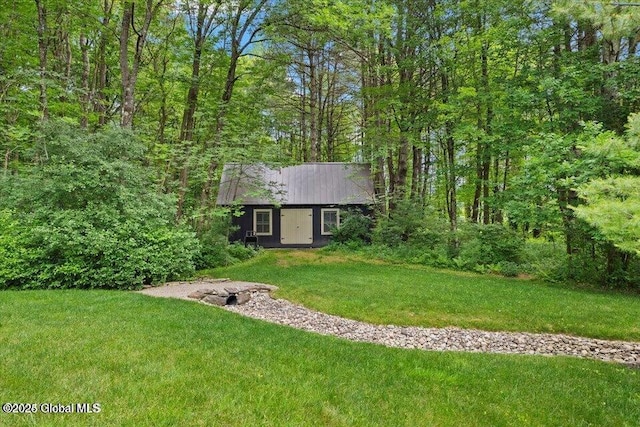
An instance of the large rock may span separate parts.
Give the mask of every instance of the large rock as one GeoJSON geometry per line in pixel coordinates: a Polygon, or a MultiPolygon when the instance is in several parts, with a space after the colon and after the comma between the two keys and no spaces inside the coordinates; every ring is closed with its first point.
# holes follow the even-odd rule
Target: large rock
{"type": "Polygon", "coordinates": [[[236,303],[237,305],[241,305],[245,304],[251,300],[251,296],[249,292],[241,292],[236,295],[236,303]]]}
{"type": "Polygon", "coordinates": [[[200,300],[209,295],[213,293],[213,289],[200,289],[188,295],[188,299],[189,298],[200,300]]]}
{"type": "Polygon", "coordinates": [[[226,306],[228,297],[224,297],[216,295],[208,295],[202,299],[203,302],[214,305],[221,306],[226,306]]]}

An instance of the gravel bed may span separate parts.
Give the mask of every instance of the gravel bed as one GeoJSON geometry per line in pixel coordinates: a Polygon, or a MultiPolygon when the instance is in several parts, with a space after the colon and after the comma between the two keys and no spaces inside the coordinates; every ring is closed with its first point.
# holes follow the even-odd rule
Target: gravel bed
{"type": "Polygon", "coordinates": [[[386,325],[375,325],[317,312],[281,299],[273,299],[266,293],[253,293],[250,301],[246,304],[225,306],[227,310],[250,317],[325,335],[330,335],[354,341],[374,343],[392,347],[427,350],[540,355],[552,356],[557,355],[571,356],[618,363],[636,368],[640,367],[640,343],[634,342],[612,341],[583,338],[565,335],[500,332],[491,332],[453,328],[429,328],[386,325]]]}

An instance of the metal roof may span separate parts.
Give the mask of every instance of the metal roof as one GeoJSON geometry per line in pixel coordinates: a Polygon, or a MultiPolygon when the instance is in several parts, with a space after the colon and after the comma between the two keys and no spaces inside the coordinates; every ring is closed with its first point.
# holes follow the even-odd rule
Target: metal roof
{"type": "Polygon", "coordinates": [[[327,205],[370,204],[374,203],[374,189],[370,174],[370,168],[368,164],[348,163],[308,163],[299,165],[273,169],[261,164],[244,165],[240,164],[228,164],[224,166],[217,201],[217,205],[228,205],[236,203],[246,205],[327,205]]]}

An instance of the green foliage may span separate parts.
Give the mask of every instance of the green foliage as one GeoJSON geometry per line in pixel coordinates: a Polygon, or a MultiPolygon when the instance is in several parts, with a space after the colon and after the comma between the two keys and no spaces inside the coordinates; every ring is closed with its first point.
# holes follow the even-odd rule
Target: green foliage
{"type": "Polygon", "coordinates": [[[575,208],[577,216],[583,219],[598,229],[606,239],[622,250],[640,256],[640,177],[632,177],[626,176],[592,181],[580,188],[580,195],[589,203],[575,208]]]}
{"type": "Polygon", "coordinates": [[[29,238],[27,229],[18,222],[9,210],[0,210],[0,289],[19,285],[28,275],[29,268],[34,257],[34,253],[30,253],[26,248],[29,238]]]}
{"type": "Polygon", "coordinates": [[[522,270],[524,238],[513,230],[498,224],[484,225],[462,224],[456,232],[452,234],[441,216],[434,212],[425,213],[409,202],[402,202],[390,216],[379,221],[374,231],[375,255],[384,259],[394,260],[445,268],[461,269],[482,272],[493,272],[511,275],[516,275],[522,270]],[[456,251],[451,251],[451,240],[457,241],[458,246],[456,251]]]}
{"type": "Polygon", "coordinates": [[[244,247],[244,245],[238,242],[229,244],[228,237],[232,230],[231,219],[231,213],[225,209],[218,209],[213,212],[213,220],[208,229],[197,235],[201,245],[201,251],[196,260],[196,268],[199,270],[230,265],[246,260],[254,256],[258,252],[251,247],[244,247]]]}
{"type": "Polygon", "coordinates": [[[600,169],[600,177],[593,179],[578,188],[579,194],[588,204],[575,207],[576,215],[597,229],[603,238],[625,252],[640,255],[640,115],[634,114],[629,117],[626,139],[606,132],[597,133],[585,143],[584,149],[587,158],[585,162],[587,167],[600,169]]]}
{"type": "Polygon", "coordinates": [[[554,282],[559,282],[567,279],[567,276],[563,272],[567,264],[567,256],[562,238],[559,232],[557,237],[552,234],[546,235],[546,238],[534,238],[526,240],[523,249],[523,259],[522,270],[526,273],[547,281],[554,282]]]}
{"type": "Polygon", "coordinates": [[[333,237],[332,241],[341,244],[361,245],[371,243],[372,229],[373,222],[370,216],[366,215],[361,210],[347,210],[345,211],[341,211],[340,222],[340,226],[333,230],[333,237]]]}
{"type": "Polygon", "coordinates": [[[409,240],[410,235],[411,225],[416,225],[418,216],[414,215],[410,215],[400,210],[394,212],[393,217],[383,217],[378,219],[378,222],[373,235],[375,243],[392,247],[397,247],[409,240]]]}
{"type": "Polygon", "coordinates": [[[40,288],[100,287],[119,288],[134,288],[146,284],[156,283],[192,273],[199,245],[193,233],[186,228],[174,226],[174,199],[154,189],[150,171],[144,162],[144,148],[131,133],[111,128],[91,135],[59,123],[44,127],[38,149],[33,154],[35,165],[18,175],[3,178],[0,203],[15,213],[2,219],[11,226],[3,229],[3,246],[17,246],[18,260],[8,264],[10,270],[0,276],[0,284],[5,287],[40,288]],[[17,261],[28,264],[19,277],[14,271],[21,264],[17,261]]]}
{"type": "Polygon", "coordinates": [[[463,228],[459,234],[460,248],[459,254],[454,260],[456,267],[482,272],[494,271],[492,272],[502,273],[504,264],[509,270],[513,270],[512,264],[516,265],[522,261],[522,252],[524,245],[524,239],[514,231],[496,223],[489,225],[469,225],[463,228]]]}
{"type": "Polygon", "coordinates": [[[521,256],[524,243],[523,237],[510,229],[501,225],[495,224],[480,226],[477,233],[477,237],[480,247],[479,262],[485,264],[508,262],[516,263],[521,261],[521,256]]]}
{"type": "Polygon", "coordinates": [[[637,244],[640,234],[635,219],[638,214],[637,176],[640,172],[640,152],[638,148],[640,120],[635,114],[629,117],[626,137],[622,137],[596,123],[584,123],[578,131],[565,135],[546,134],[531,143],[530,150],[544,154],[529,156],[510,190],[506,210],[510,221],[525,230],[535,230],[534,235],[562,230],[564,234],[562,241],[566,244],[565,255],[559,258],[565,261],[565,266],[559,266],[554,260],[550,263],[554,268],[540,268],[540,264],[532,269],[541,271],[543,277],[565,280],[569,279],[584,282],[597,282],[607,286],[636,286],[636,281],[626,272],[639,263],[638,257],[627,257],[607,249],[611,244],[628,253],[637,254],[637,244]]]}
{"type": "Polygon", "coordinates": [[[196,265],[197,269],[204,269],[232,265],[249,259],[256,255],[257,250],[250,246],[246,247],[241,242],[228,243],[226,236],[221,236],[214,240],[208,240],[203,243],[202,255],[198,259],[196,265]]]}
{"type": "MultiPolygon", "coordinates": [[[[372,239],[385,255],[427,264],[500,271],[501,248],[486,248],[474,231],[448,233],[469,221],[507,223],[535,236],[563,231],[566,253],[565,277],[581,280],[593,276],[604,282],[632,276],[638,246],[633,191],[609,197],[625,185],[619,178],[640,175],[637,153],[640,122],[630,123],[626,141],[621,137],[628,113],[640,110],[640,61],[631,43],[640,18],[640,9],[596,2],[555,1],[427,2],[375,2],[359,0],[264,2],[203,2],[189,6],[162,3],[150,19],[135,89],[135,130],[148,149],[118,141],[70,150],[71,134],[55,137],[40,133],[36,124],[51,117],[97,129],[118,121],[123,105],[119,54],[124,2],[42,1],[42,17],[32,3],[22,1],[0,11],[0,151],[2,183],[0,206],[10,209],[3,245],[23,247],[38,235],[64,233],[97,242],[120,241],[123,236],[103,232],[117,228],[156,231],[155,220],[174,231],[168,198],[161,202],[138,193],[122,194],[123,188],[151,188],[148,174],[138,183],[126,164],[150,164],[163,191],[178,196],[179,218],[193,218],[204,250],[196,262],[203,267],[228,263],[235,259],[222,236],[208,228],[222,163],[236,161],[364,161],[372,164],[383,196],[415,200],[415,205],[405,201],[387,218],[380,220],[372,239]],[[212,26],[197,43],[196,21],[212,26]],[[428,204],[438,207],[437,214],[423,208],[428,204]]],[[[349,224],[333,240],[355,247],[360,225],[349,224]]],[[[144,11],[136,10],[131,31],[141,32],[144,11]]],[[[153,245],[159,237],[134,239],[153,245]]],[[[28,253],[35,256],[42,249],[34,247],[28,253]]]]}
{"type": "Polygon", "coordinates": [[[521,270],[520,266],[517,263],[508,261],[503,261],[498,264],[499,268],[499,272],[506,277],[516,277],[520,274],[521,270]]]}
{"type": "Polygon", "coordinates": [[[398,247],[405,244],[432,249],[447,241],[447,226],[444,220],[439,213],[429,210],[425,211],[419,206],[409,201],[401,201],[394,211],[390,213],[388,217],[384,217],[379,219],[373,234],[373,241],[378,244],[393,247],[398,247]]]}

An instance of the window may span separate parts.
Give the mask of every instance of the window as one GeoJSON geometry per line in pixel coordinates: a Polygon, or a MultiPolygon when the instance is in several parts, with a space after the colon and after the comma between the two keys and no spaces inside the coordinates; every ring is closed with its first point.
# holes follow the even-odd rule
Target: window
{"type": "Polygon", "coordinates": [[[339,209],[322,209],[322,223],[321,225],[322,235],[331,235],[333,228],[340,226],[340,218],[339,209]]]}
{"type": "Polygon", "coordinates": [[[272,209],[254,209],[254,229],[257,235],[267,236],[272,235],[272,209]]]}

